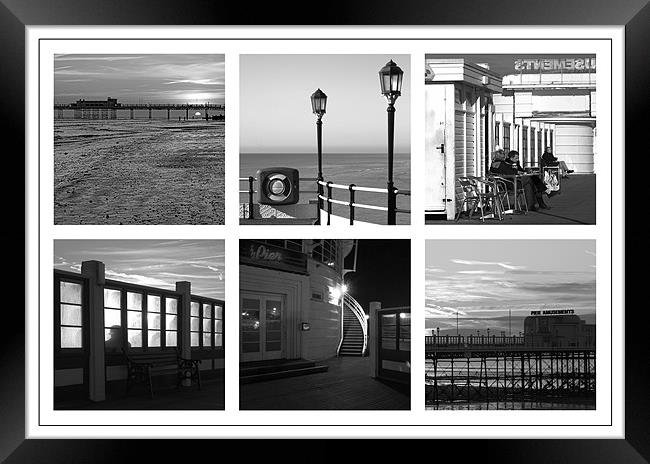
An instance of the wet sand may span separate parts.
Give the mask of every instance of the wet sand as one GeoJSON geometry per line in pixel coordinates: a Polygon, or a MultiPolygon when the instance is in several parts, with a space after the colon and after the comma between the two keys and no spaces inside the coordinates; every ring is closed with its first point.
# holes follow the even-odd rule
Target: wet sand
{"type": "Polygon", "coordinates": [[[224,154],[224,123],[204,120],[176,121],[145,120],[111,121],[55,121],[54,160],[54,215],[56,224],[224,224],[224,179],[225,175],[224,154]]]}

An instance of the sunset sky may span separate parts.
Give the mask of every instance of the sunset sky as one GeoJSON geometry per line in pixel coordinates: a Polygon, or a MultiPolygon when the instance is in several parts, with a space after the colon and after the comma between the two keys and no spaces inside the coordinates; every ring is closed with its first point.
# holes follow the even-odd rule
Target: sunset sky
{"type": "Polygon", "coordinates": [[[427,240],[426,248],[426,333],[439,326],[441,334],[456,334],[456,313],[458,313],[460,333],[475,333],[478,328],[484,335],[488,327],[492,334],[499,335],[500,331],[508,331],[508,312],[510,308],[513,335],[523,330],[523,320],[532,310],[551,309],[572,309],[589,323],[595,323],[596,297],[595,240],[447,240],[443,241],[427,240]]]}
{"type": "Polygon", "coordinates": [[[137,284],[174,290],[176,281],[191,281],[192,294],[224,300],[225,294],[224,269],[225,263],[224,242],[220,240],[56,240],[54,246],[54,268],[76,272],[80,272],[82,261],[95,260],[104,262],[106,278],[137,284]]]}
{"type": "Polygon", "coordinates": [[[55,55],[54,63],[55,103],[70,103],[79,99],[104,100],[109,97],[116,98],[123,103],[210,103],[223,104],[225,97],[225,64],[224,55],[193,54],[107,55],[96,54],[90,55],[55,55]]]}

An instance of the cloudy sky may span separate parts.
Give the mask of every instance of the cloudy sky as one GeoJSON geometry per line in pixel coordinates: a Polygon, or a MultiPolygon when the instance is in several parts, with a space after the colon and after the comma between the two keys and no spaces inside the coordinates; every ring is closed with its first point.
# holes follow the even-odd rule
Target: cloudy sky
{"type": "Polygon", "coordinates": [[[225,294],[224,283],[224,242],[220,240],[56,240],[54,246],[54,268],[76,272],[80,272],[82,261],[97,260],[105,263],[106,278],[121,281],[173,290],[177,281],[191,281],[192,293],[201,296],[223,299],[225,294]]]}
{"type": "Polygon", "coordinates": [[[443,241],[427,240],[426,247],[426,329],[439,327],[442,334],[456,332],[456,312],[459,316],[459,328],[462,333],[474,333],[478,328],[483,333],[489,327],[492,334],[508,331],[508,310],[512,315],[512,333],[517,334],[523,330],[523,320],[532,310],[551,309],[572,309],[589,323],[595,323],[596,294],[595,241],[585,240],[447,240],[443,241]]]}
{"type": "Polygon", "coordinates": [[[54,63],[55,103],[69,103],[81,99],[89,99],[104,100],[108,97],[117,98],[119,102],[130,103],[224,103],[224,55],[191,54],[111,55],[55,55],[54,63]]]}
{"type": "Polygon", "coordinates": [[[333,153],[385,153],[387,144],[387,103],[380,91],[378,72],[391,58],[404,72],[402,95],[396,102],[395,131],[395,151],[407,154],[410,150],[410,57],[406,55],[240,55],[240,149],[242,153],[313,153],[316,148],[316,118],[311,109],[310,95],[319,87],[328,97],[326,114],[323,118],[323,151],[333,153]]]}

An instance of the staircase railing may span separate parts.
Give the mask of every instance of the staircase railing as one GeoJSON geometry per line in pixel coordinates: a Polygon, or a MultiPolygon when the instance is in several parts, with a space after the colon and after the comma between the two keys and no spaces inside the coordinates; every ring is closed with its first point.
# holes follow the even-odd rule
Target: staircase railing
{"type": "MultiPolygon", "coordinates": [[[[363,335],[363,345],[361,354],[365,355],[367,349],[368,335],[368,325],[365,312],[360,304],[349,294],[345,293],[343,299],[343,310],[348,309],[355,315],[362,329],[363,335]]],[[[339,354],[343,341],[344,334],[342,329],[341,339],[337,351],[337,355],[339,354]]],[[[342,322],[345,316],[342,313],[342,322]]]]}

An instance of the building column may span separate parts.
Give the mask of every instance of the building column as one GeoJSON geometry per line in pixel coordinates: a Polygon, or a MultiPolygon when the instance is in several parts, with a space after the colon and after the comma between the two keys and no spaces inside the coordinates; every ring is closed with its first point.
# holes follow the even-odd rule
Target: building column
{"type": "Polygon", "coordinates": [[[371,301],[369,304],[369,311],[368,330],[369,328],[368,340],[370,367],[370,374],[372,378],[377,378],[379,374],[379,355],[378,350],[379,342],[378,344],[379,317],[378,312],[381,308],[381,302],[371,301]]]}
{"type": "Polygon", "coordinates": [[[105,367],[104,344],[104,319],[103,315],[104,301],[105,267],[104,262],[94,261],[83,261],[81,268],[81,274],[88,280],[88,307],[89,355],[88,359],[89,399],[97,402],[105,400],[105,367]]]}
{"type": "MultiPolygon", "coordinates": [[[[177,344],[181,357],[187,359],[191,359],[191,347],[190,324],[191,300],[191,283],[187,281],[176,282],[176,291],[181,294],[181,296],[178,308],[178,315],[180,324],[179,337],[177,344]]],[[[184,386],[191,386],[191,379],[183,379],[182,384],[184,386]]]]}

